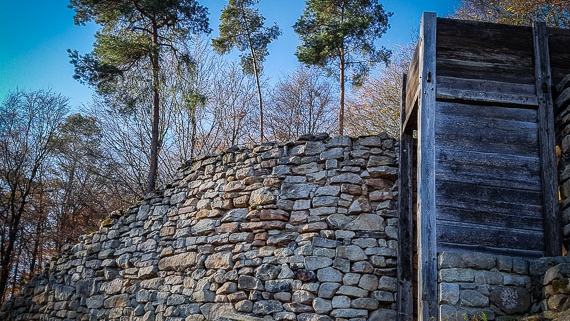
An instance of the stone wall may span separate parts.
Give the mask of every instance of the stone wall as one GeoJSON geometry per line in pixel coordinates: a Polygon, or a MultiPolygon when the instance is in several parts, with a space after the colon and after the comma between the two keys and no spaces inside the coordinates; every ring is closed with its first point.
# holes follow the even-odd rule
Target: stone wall
{"type": "Polygon", "coordinates": [[[143,200],[140,204],[123,212],[115,212],[102,223],[99,231],[82,237],[78,244],[68,246],[60,257],[54,259],[46,270],[27,285],[20,297],[5,303],[0,320],[204,320],[334,320],[395,320],[397,221],[395,181],[397,174],[395,141],[384,135],[358,138],[317,135],[286,145],[265,144],[254,147],[235,147],[222,154],[198,159],[181,169],[177,179],[160,193],[143,200]]]}
{"type": "Polygon", "coordinates": [[[484,320],[483,316],[488,320],[501,320],[506,316],[521,316],[531,311],[531,304],[537,299],[532,297],[532,289],[533,281],[529,272],[530,261],[523,259],[481,253],[445,252],[439,255],[438,269],[440,316],[440,320],[445,321],[464,320],[463,315],[479,317],[479,320],[484,320]]]}

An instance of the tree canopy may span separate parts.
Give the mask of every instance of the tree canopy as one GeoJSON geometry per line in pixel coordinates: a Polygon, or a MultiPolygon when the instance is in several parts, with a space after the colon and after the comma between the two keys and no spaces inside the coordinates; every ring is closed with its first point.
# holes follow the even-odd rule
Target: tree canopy
{"type": "Polygon", "coordinates": [[[331,72],[339,71],[340,89],[339,135],[343,134],[344,123],[345,73],[348,69],[352,71],[352,83],[358,85],[368,74],[371,67],[377,63],[388,61],[389,51],[382,47],[378,48],[375,43],[389,28],[388,19],[392,14],[385,11],[382,5],[372,0],[308,0],[303,14],[298,20],[293,27],[295,31],[300,37],[302,44],[298,46],[295,54],[300,61],[306,64],[319,66],[331,72]]]}
{"type": "Polygon", "coordinates": [[[150,167],[146,187],[146,193],[154,191],[158,168],[158,155],[160,148],[159,129],[161,96],[161,83],[160,74],[162,57],[167,52],[178,58],[179,63],[188,63],[192,60],[184,55],[178,56],[178,45],[186,40],[191,33],[209,33],[207,9],[194,0],[148,0],[144,1],[132,0],[71,0],[69,7],[75,10],[75,24],[82,25],[91,20],[101,25],[102,29],[96,33],[96,41],[93,52],[83,56],[79,55],[77,51],[70,51],[71,62],[75,65],[75,78],[93,86],[102,94],[107,94],[115,90],[120,85],[119,81],[125,77],[141,76],[136,73],[130,76],[127,72],[139,67],[149,70],[152,90],[152,123],[150,153],[150,167]]]}
{"type": "Polygon", "coordinates": [[[262,142],[264,138],[263,113],[263,103],[261,89],[260,78],[263,68],[263,62],[268,54],[268,44],[275,39],[281,34],[279,27],[275,24],[269,28],[264,26],[265,19],[253,5],[257,4],[260,0],[229,0],[228,4],[223,10],[220,19],[219,32],[219,37],[212,41],[213,46],[216,51],[221,54],[227,53],[235,48],[243,52],[248,52],[241,55],[241,64],[245,73],[254,75],[256,81],[259,109],[259,120],[260,138],[262,142]]]}

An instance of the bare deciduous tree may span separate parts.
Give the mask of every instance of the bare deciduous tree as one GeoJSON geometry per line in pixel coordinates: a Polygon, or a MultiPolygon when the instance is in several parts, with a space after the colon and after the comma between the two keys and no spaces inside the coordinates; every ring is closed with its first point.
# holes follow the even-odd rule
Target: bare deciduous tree
{"type": "Polygon", "coordinates": [[[271,139],[280,142],[294,141],[301,135],[332,131],[336,124],[335,103],[337,98],[331,84],[322,72],[312,68],[300,67],[287,77],[278,81],[271,94],[267,112],[267,126],[271,139]]]}

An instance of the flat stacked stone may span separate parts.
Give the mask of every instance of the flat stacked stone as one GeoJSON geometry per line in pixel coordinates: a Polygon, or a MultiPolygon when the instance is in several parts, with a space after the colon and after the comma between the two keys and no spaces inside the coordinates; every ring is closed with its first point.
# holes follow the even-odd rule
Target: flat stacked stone
{"type": "Polygon", "coordinates": [[[100,320],[262,320],[395,320],[397,225],[397,213],[395,209],[397,170],[395,141],[385,135],[356,138],[309,135],[296,142],[283,145],[268,143],[257,146],[234,147],[222,154],[202,157],[186,164],[179,172],[176,179],[163,190],[149,196],[136,206],[122,212],[115,212],[103,222],[100,231],[82,237],[78,244],[68,246],[60,257],[54,258],[45,272],[27,285],[22,296],[4,304],[2,320],[100,320]]]}

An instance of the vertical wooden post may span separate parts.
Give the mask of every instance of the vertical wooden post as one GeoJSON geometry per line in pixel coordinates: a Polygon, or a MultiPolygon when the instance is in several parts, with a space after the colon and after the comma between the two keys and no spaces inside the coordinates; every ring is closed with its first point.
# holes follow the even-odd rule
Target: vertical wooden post
{"type": "Polygon", "coordinates": [[[558,178],[556,164],[554,122],[552,89],[551,91],[552,83],[549,54],[547,29],[545,23],[534,23],[533,29],[535,64],[536,92],[538,100],[538,133],[540,148],[541,175],[543,202],[544,231],[545,251],[546,256],[560,256],[562,249],[558,202],[558,178]]]}
{"type": "Polygon", "coordinates": [[[439,320],[438,309],[438,304],[436,230],[435,178],[435,120],[436,98],[436,33],[437,15],[433,13],[423,13],[420,34],[421,39],[420,56],[420,99],[418,111],[418,191],[417,201],[418,205],[418,249],[419,253],[418,266],[419,273],[418,284],[418,321],[439,320]]]}
{"type": "Polygon", "coordinates": [[[406,113],[406,89],[407,75],[403,74],[403,80],[401,110],[400,154],[398,198],[399,210],[398,230],[398,264],[397,268],[398,276],[397,303],[398,321],[413,321],[413,137],[411,133],[406,133],[403,127],[405,123],[406,113]]]}

